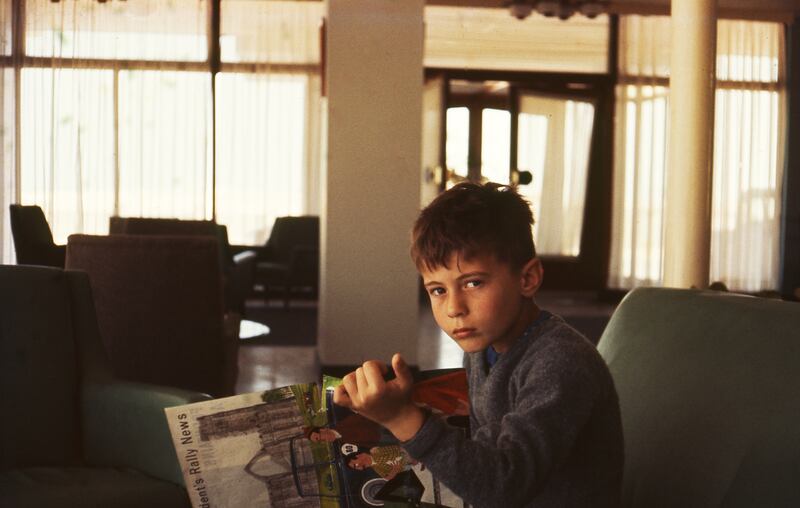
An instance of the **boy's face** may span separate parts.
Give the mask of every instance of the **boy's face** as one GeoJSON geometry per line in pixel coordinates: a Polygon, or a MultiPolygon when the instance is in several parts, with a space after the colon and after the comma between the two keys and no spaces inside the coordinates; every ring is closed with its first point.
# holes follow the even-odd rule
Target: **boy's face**
{"type": "Polygon", "coordinates": [[[348,463],[349,467],[359,470],[363,470],[371,466],[373,462],[372,458],[369,454],[365,453],[360,453],[355,457],[351,458],[348,463]]]}
{"type": "Polygon", "coordinates": [[[532,299],[542,280],[542,268],[538,258],[531,259],[521,270],[513,270],[509,264],[499,261],[492,255],[477,256],[467,260],[455,254],[450,257],[447,268],[441,266],[429,271],[423,268],[421,275],[431,301],[434,317],[438,325],[467,353],[481,351],[491,345],[500,353],[505,352],[536,316],[538,310],[532,299]]]}
{"type": "Polygon", "coordinates": [[[337,433],[330,429],[326,428],[320,428],[319,430],[315,431],[310,434],[309,439],[314,442],[322,442],[320,441],[329,442],[334,442],[338,435],[337,433]]]}

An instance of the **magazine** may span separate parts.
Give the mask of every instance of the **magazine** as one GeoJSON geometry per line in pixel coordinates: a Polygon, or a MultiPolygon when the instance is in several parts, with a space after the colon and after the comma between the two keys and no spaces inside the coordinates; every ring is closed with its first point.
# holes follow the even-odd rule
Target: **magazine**
{"type": "MultiPolygon", "coordinates": [[[[387,430],[346,408],[333,404],[333,390],[342,380],[326,376],[320,384],[302,384],[168,408],[165,413],[193,508],[292,507],[345,508],[349,507],[404,506],[463,508],[464,503],[431,475],[424,465],[409,457],[387,430]]],[[[428,408],[468,434],[468,401],[466,377],[463,369],[417,372],[412,396],[415,403],[428,408]]]]}

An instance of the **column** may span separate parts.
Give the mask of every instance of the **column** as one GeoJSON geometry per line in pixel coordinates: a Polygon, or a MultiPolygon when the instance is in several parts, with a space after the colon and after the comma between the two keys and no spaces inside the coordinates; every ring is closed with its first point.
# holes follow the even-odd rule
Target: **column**
{"type": "Polygon", "coordinates": [[[418,332],[418,277],[409,256],[409,233],[420,206],[420,181],[423,74],[423,0],[328,0],[326,25],[327,155],[322,174],[321,235],[321,270],[319,312],[319,355],[324,372],[338,373],[372,358],[388,361],[394,352],[402,352],[410,364],[415,364],[418,332]]]}
{"type": "Polygon", "coordinates": [[[716,0],[671,0],[672,27],[671,58],[669,154],[665,196],[665,224],[664,285],[674,287],[707,287],[709,274],[714,108],[716,35],[716,0]]]}

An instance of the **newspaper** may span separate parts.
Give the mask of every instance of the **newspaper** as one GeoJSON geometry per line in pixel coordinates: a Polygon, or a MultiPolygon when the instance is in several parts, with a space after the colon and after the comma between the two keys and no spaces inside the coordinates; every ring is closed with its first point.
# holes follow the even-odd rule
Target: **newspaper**
{"type": "MultiPolygon", "coordinates": [[[[193,508],[304,507],[445,506],[455,508],[464,506],[463,502],[443,485],[436,481],[424,466],[408,456],[389,432],[365,418],[332,403],[332,391],[341,380],[325,377],[321,388],[314,384],[299,384],[262,392],[244,394],[164,409],[193,508]]],[[[446,418],[448,422],[468,433],[468,398],[464,370],[422,372],[417,375],[412,398],[417,404],[426,406],[446,418]]]]}

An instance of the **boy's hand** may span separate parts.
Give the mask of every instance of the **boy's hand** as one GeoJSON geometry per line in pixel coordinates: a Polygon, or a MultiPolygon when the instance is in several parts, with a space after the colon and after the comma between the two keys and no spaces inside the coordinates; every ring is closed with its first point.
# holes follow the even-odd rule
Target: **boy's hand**
{"type": "Polygon", "coordinates": [[[387,381],[383,377],[388,371],[386,364],[378,361],[367,361],[360,368],[344,377],[341,385],[334,390],[334,403],[348,408],[384,426],[401,441],[410,440],[424,423],[425,416],[421,409],[414,405],[411,399],[411,393],[413,381],[411,372],[400,353],[393,355],[392,364],[397,378],[387,381]]]}

